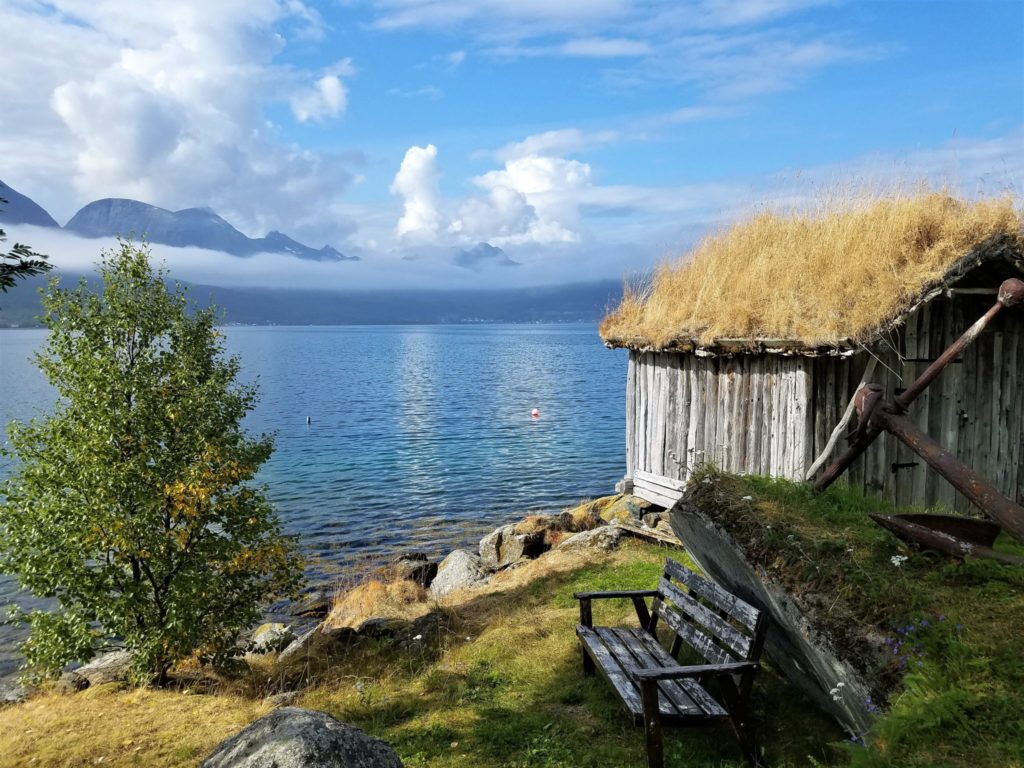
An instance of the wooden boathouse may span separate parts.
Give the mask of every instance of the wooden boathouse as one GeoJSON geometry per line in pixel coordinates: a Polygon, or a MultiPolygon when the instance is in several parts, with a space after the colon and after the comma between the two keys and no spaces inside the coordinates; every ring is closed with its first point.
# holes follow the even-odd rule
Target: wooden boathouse
{"type": "MultiPolygon", "coordinates": [[[[858,418],[842,422],[862,381],[879,383],[891,399],[995,303],[997,288],[1004,279],[1024,276],[1024,261],[1018,232],[989,238],[947,265],[944,272],[904,299],[870,335],[823,344],[799,339],[753,337],[697,339],[678,334],[657,345],[644,338],[622,336],[608,319],[601,329],[607,346],[629,349],[626,395],[626,485],[638,496],[668,508],[678,499],[694,467],[706,462],[730,472],[807,479],[846,446],[845,436],[858,418]]],[[[919,427],[1012,498],[1024,502],[1024,312],[1019,308],[1003,311],[954,364],[950,365],[913,405],[908,415],[919,427]]],[[[968,509],[969,502],[890,434],[884,434],[850,469],[843,480],[898,505],[940,505],[959,512],[968,509]]]]}

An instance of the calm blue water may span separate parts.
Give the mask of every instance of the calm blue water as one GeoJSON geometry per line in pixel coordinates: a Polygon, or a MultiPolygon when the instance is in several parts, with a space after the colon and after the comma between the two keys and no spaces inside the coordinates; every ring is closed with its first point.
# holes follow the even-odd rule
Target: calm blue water
{"type": "MultiPolygon", "coordinates": [[[[439,555],[528,510],[552,511],[587,496],[606,495],[624,472],[624,422],[625,352],[605,350],[592,325],[485,326],[225,328],[228,350],[241,356],[245,378],[259,381],[263,398],[247,424],[252,431],[276,431],[276,451],[259,475],[289,532],[298,533],[310,560],[310,578],[329,578],[332,571],[411,547],[439,555]],[[541,410],[540,420],[529,418],[533,407],[541,410]]],[[[45,339],[45,330],[0,330],[0,422],[48,411],[55,396],[29,358],[45,339]]],[[[13,670],[16,628],[0,625],[0,677],[13,670]]],[[[17,597],[12,581],[0,575],[0,608],[17,597]]],[[[11,470],[0,458],[0,477],[11,470]]]]}

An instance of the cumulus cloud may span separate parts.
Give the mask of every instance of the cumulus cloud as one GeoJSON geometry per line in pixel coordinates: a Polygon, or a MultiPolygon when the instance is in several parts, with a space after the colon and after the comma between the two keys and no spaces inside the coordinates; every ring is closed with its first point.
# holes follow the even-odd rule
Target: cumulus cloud
{"type": "Polygon", "coordinates": [[[408,149],[389,190],[403,201],[403,213],[396,226],[395,233],[400,239],[422,242],[434,241],[441,226],[441,214],[439,208],[439,175],[436,146],[432,144],[425,147],[412,146],[408,149]]]}
{"type": "Polygon", "coordinates": [[[291,99],[291,107],[296,118],[301,122],[320,121],[326,118],[334,118],[344,113],[347,107],[348,90],[342,80],[342,76],[350,76],[355,73],[350,59],[344,59],[333,67],[310,86],[298,89],[291,99]]]}
{"type": "Polygon", "coordinates": [[[9,61],[19,62],[7,79],[19,81],[17,111],[4,125],[0,149],[11,161],[4,173],[27,188],[54,188],[53,177],[71,178],[78,195],[64,194],[57,215],[65,219],[80,203],[103,196],[135,197],[170,209],[207,204],[253,235],[276,227],[319,242],[339,238],[352,229],[351,221],[313,220],[307,202],[314,196],[330,206],[351,183],[354,157],[307,150],[284,143],[263,114],[276,103],[288,105],[297,121],[327,120],[343,115],[348,100],[344,78],[353,72],[348,59],[316,73],[274,63],[288,33],[301,36],[316,32],[322,24],[316,12],[296,0],[183,0],[170,4],[144,4],[128,0],[57,0],[51,4],[27,2],[0,10],[0,39],[9,61]],[[33,48],[45,49],[45,62],[36,70],[33,48]],[[32,159],[43,154],[50,158],[40,169],[32,167],[32,159]]]}

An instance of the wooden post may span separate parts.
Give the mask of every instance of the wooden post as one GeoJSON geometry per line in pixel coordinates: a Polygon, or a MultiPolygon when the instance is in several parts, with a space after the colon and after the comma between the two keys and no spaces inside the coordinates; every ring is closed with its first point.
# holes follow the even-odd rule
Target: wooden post
{"type": "Polygon", "coordinates": [[[663,768],[664,764],[662,734],[658,698],[658,682],[654,680],[641,680],[641,693],[647,754],[647,762],[648,768],[663,768]]]}

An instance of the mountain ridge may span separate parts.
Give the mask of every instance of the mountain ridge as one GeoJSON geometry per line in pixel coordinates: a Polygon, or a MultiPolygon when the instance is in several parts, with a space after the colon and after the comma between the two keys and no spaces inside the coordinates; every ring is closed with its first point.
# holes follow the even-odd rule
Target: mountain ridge
{"type": "MultiPolygon", "coordinates": [[[[359,260],[359,256],[347,256],[328,244],[316,250],[276,230],[261,238],[249,238],[210,208],[194,207],[173,211],[129,198],[103,198],[86,204],[61,229],[80,236],[91,238],[121,236],[145,237],[148,242],[178,247],[197,247],[220,251],[237,257],[247,257],[258,253],[287,254],[304,260],[337,262],[359,260]]],[[[0,181],[0,196],[9,202],[0,207],[0,226],[5,223],[61,228],[53,217],[30,198],[0,181]]]]}

